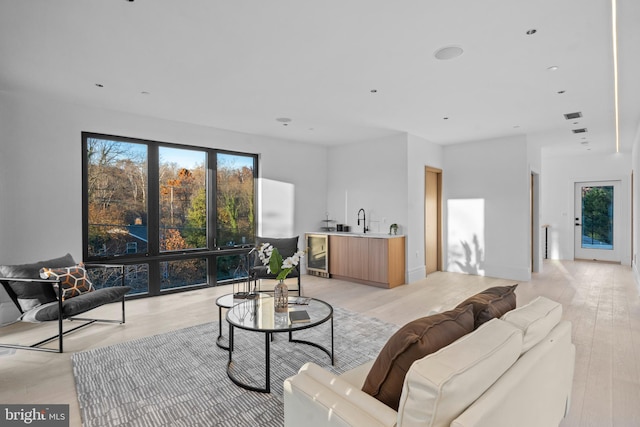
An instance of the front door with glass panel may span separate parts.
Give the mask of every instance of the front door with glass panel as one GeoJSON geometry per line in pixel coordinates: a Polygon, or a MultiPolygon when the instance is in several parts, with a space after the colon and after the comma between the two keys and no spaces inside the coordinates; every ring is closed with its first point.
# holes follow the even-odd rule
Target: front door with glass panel
{"type": "Polygon", "coordinates": [[[584,259],[620,262],[620,253],[616,236],[620,230],[619,221],[619,203],[617,194],[619,186],[619,181],[603,181],[599,182],[575,182],[575,206],[574,213],[575,259],[584,259]]]}

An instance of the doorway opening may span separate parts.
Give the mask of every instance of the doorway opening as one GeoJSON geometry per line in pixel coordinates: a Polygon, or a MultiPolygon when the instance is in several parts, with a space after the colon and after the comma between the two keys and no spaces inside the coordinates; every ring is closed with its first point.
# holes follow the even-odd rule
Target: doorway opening
{"type": "Polygon", "coordinates": [[[425,222],[424,226],[425,232],[425,269],[427,275],[437,271],[442,271],[442,170],[426,166],[425,170],[425,222]]]}
{"type": "Polygon", "coordinates": [[[540,272],[542,269],[542,261],[541,235],[542,229],[540,225],[540,202],[540,176],[538,173],[531,171],[530,190],[530,217],[531,221],[530,226],[530,250],[531,254],[530,261],[530,268],[532,273],[540,272]]]}

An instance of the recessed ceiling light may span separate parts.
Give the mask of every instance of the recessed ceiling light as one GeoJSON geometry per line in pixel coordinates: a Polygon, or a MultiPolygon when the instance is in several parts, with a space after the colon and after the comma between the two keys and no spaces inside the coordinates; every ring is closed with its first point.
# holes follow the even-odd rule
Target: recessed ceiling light
{"type": "Polygon", "coordinates": [[[97,83],[96,82],[95,86],[98,87],[102,88],[103,86],[103,84],[97,83]]]}
{"type": "Polygon", "coordinates": [[[141,94],[144,95],[149,95],[150,93],[146,91],[142,91],[141,94]]]}
{"type": "Polygon", "coordinates": [[[579,129],[573,129],[572,131],[574,134],[585,133],[587,132],[587,128],[581,128],[579,129]]]}
{"type": "Polygon", "coordinates": [[[532,35],[538,32],[537,31],[536,29],[530,29],[526,31],[527,36],[528,35],[532,35]]]}
{"type": "Polygon", "coordinates": [[[293,120],[291,119],[286,117],[282,117],[280,118],[276,118],[276,122],[277,121],[281,123],[289,123],[293,120]]]}
{"type": "Polygon", "coordinates": [[[586,145],[590,142],[586,141],[581,141],[582,146],[583,145],[586,145]]]}
{"type": "Polygon", "coordinates": [[[442,60],[448,60],[456,58],[462,55],[464,51],[461,47],[457,46],[447,46],[437,50],[434,54],[435,58],[442,60]]]}
{"type": "Polygon", "coordinates": [[[559,69],[559,67],[555,65],[553,66],[551,66],[546,69],[550,71],[555,71],[559,69]]]}
{"type": "Polygon", "coordinates": [[[558,93],[556,94],[564,94],[565,92],[565,90],[561,90],[556,92],[558,93]]]}
{"type": "Polygon", "coordinates": [[[447,120],[450,118],[448,117],[443,117],[443,120],[447,120]]]}

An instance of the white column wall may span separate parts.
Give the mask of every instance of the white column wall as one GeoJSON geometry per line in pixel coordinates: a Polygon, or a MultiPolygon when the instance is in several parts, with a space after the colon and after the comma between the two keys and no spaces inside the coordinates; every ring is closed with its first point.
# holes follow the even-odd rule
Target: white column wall
{"type": "MultiPolygon", "coordinates": [[[[443,170],[443,148],[439,145],[409,134],[407,155],[408,159],[407,181],[408,195],[408,228],[411,232],[411,237],[407,242],[408,283],[426,278],[425,253],[425,170],[427,166],[443,170]]],[[[443,178],[447,173],[443,171],[443,178]]]]}
{"type": "Polygon", "coordinates": [[[632,199],[633,200],[632,207],[633,216],[632,221],[633,232],[632,235],[632,245],[631,262],[637,286],[640,294],[640,270],[638,266],[638,256],[637,256],[640,245],[640,201],[640,124],[639,122],[633,143],[631,157],[631,166],[633,173],[633,181],[632,186],[633,190],[632,199]]]}
{"type": "Polygon", "coordinates": [[[445,270],[454,271],[519,280],[529,280],[530,276],[530,168],[528,162],[528,149],[525,135],[498,139],[457,144],[444,147],[444,162],[443,193],[446,228],[444,232],[445,270]],[[462,231],[453,228],[469,226],[468,239],[464,241],[449,241],[449,236],[462,231]],[[464,248],[466,244],[471,248],[471,266],[463,266],[465,257],[464,248]],[[452,215],[457,214],[450,208],[456,203],[456,210],[463,214],[454,225],[452,215]],[[477,237],[479,241],[477,251],[473,240],[477,237]],[[465,224],[464,214],[470,220],[465,224]],[[470,204],[465,212],[464,203],[470,204]]]}

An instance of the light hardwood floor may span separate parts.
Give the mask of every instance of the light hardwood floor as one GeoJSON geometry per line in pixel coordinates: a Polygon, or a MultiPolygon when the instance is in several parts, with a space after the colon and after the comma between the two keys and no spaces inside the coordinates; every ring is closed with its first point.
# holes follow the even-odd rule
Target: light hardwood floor
{"type": "MultiPolygon", "coordinates": [[[[613,264],[588,262],[546,261],[542,273],[535,274],[531,281],[520,283],[516,292],[519,306],[525,304],[540,294],[563,303],[565,319],[572,321],[574,342],[577,350],[572,402],[569,415],[561,426],[640,426],[640,300],[630,267],[613,264]]],[[[216,297],[231,292],[230,285],[127,302],[127,325],[97,324],[69,335],[65,340],[65,354],[55,354],[20,351],[0,357],[0,403],[69,403],[71,412],[71,426],[80,426],[80,418],[70,360],[71,353],[114,344],[210,321],[217,320],[217,308],[214,303],[216,297]]],[[[424,280],[392,289],[383,289],[341,281],[307,276],[303,276],[303,290],[306,295],[323,299],[334,305],[400,325],[433,311],[450,309],[465,298],[488,287],[515,283],[514,281],[450,273],[434,273],[424,280]]],[[[30,342],[55,331],[55,326],[16,324],[0,329],[0,342],[30,342]]],[[[119,306],[114,305],[96,310],[95,316],[118,317],[119,306]]]]}

